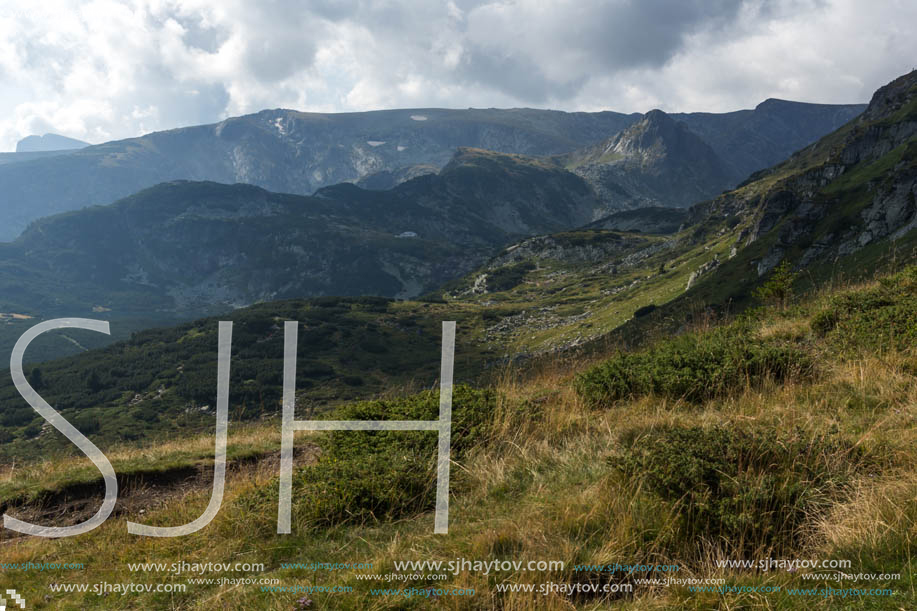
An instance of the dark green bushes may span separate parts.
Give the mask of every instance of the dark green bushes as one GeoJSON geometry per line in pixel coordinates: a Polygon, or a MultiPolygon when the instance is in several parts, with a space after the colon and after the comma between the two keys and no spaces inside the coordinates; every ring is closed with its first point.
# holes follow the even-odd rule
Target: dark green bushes
{"type": "Polygon", "coordinates": [[[634,318],[640,318],[648,315],[657,309],[657,306],[654,304],[648,304],[637,309],[634,313],[634,318]]]}
{"type": "MultiPolygon", "coordinates": [[[[334,298],[274,302],[236,311],[228,319],[234,320],[229,389],[232,421],[255,418],[280,410],[282,391],[284,320],[300,321],[296,387],[323,407],[331,402],[377,395],[389,388],[437,375],[440,357],[441,315],[432,313],[416,314],[406,310],[387,313],[392,300],[370,297],[334,298]]],[[[190,434],[212,430],[213,412],[197,409],[215,402],[217,375],[217,320],[212,318],[168,328],[139,332],[129,340],[76,356],[27,367],[26,373],[45,400],[73,423],[83,412],[92,412],[100,426],[86,431],[99,445],[140,438],[152,439],[175,434],[190,434]]],[[[38,445],[25,435],[25,426],[45,423],[22,399],[8,376],[0,376],[0,426],[10,433],[0,445],[0,457],[38,458],[50,451],[79,452],[63,436],[43,435],[38,445]]],[[[477,370],[477,355],[457,360],[457,374],[466,377],[477,370]]]]}
{"type": "Polygon", "coordinates": [[[895,275],[882,279],[877,287],[844,294],[832,298],[828,306],[814,316],[811,325],[815,333],[826,338],[834,346],[843,350],[868,349],[892,349],[903,350],[917,345],[917,266],[913,266],[895,275]]]}
{"type": "Polygon", "coordinates": [[[773,269],[767,281],[753,291],[753,296],[761,302],[785,309],[793,295],[792,287],[798,275],[796,272],[793,272],[792,267],[789,261],[784,260],[773,269]]]}
{"type": "Polygon", "coordinates": [[[535,269],[535,264],[531,262],[527,261],[498,268],[488,273],[486,282],[488,290],[496,292],[510,290],[521,284],[527,273],[535,269]]]}
{"type": "Polygon", "coordinates": [[[800,431],[776,434],[772,429],[685,428],[671,426],[647,431],[632,431],[624,437],[624,451],[608,460],[616,470],[648,492],[671,504],[680,520],[674,534],[680,541],[689,543],[697,537],[728,543],[737,552],[751,552],[762,549],[779,549],[799,542],[804,525],[842,493],[845,481],[865,463],[861,450],[830,435],[809,436],[800,431]]]}
{"type": "MultiPolygon", "coordinates": [[[[323,453],[316,463],[300,470],[293,476],[293,520],[310,528],[391,520],[433,509],[435,500],[437,444],[438,434],[434,432],[412,431],[333,431],[321,442],[323,453]]],[[[461,460],[473,446],[486,442],[496,402],[495,391],[458,386],[454,390],[451,447],[451,460],[461,460]]],[[[439,413],[439,391],[427,391],[403,399],[362,402],[347,405],[337,410],[333,418],[345,420],[436,420],[439,413]]],[[[276,485],[259,493],[265,506],[276,508],[276,485]]]]}
{"type": "Polygon", "coordinates": [[[605,405],[618,400],[650,394],[696,402],[722,396],[769,379],[780,381],[812,371],[812,359],[801,349],[793,344],[772,339],[757,339],[746,324],[735,324],[703,333],[688,334],[658,343],[649,349],[633,353],[620,353],[577,377],[576,387],[581,396],[596,405],[605,405]]]}

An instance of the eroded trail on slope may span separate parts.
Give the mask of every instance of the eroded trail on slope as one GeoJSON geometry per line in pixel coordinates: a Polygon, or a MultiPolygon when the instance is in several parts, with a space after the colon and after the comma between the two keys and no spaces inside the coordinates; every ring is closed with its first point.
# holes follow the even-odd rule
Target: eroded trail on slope
{"type": "MultiPolygon", "coordinates": [[[[118,475],[118,499],[111,517],[124,517],[132,521],[144,522],[143,516],[187,495],[212,490],[214,469],[212,463],[203,462],[160,471],[136,472],[118,475]]],[[[93,516],[104,499],[104,481],[100,478],[96,481],[73,484],[41,495],[37,500],[23,502],[0,500],[0,514],[7,513],[21,520],[41,525],[68,526],[82,522],[93,516]]],[[[280,452],[276,451],[227,461],[227,488],[235,482],[243,482],[279,474],[280,452]]],[[[299,467],[314,463],[322,452],[316,444],[303,444],[294,448],[294,466],[299,467]]],[[[12,542],[26,536],[17,532],[0,528],[0,545],[12,542]]]]}

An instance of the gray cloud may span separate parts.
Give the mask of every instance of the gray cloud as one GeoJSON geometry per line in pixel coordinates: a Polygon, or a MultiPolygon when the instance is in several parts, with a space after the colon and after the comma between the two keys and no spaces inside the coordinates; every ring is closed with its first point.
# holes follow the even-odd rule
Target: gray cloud
{"type": "Polygon", "coordinates": [[[567,98],[579,91],[586,80],[582,75],[565,79],[557,80],[550,78],[530,56],[508,53],[503,49],[474,45],[466,53],[462,68],[457,75],[464,87],[487,86],[530,104],[543,105],[549,102],[552,98],[567,98]]]}
{"type": "Polygon", "coordinates": [[[278,0],[264,2],[237,0],[50,0],[4,8],[0,41],[0,150],[11,150],[17,139],[34,132],[55,131],[96,142],[176,126],[207,122],[268,107],[287,107],[318,111],[343,111],[390,107],[538,106],[574,110],[644,111],[649,108],[721,111],[753,106],[768,96],[827,102],[865,101],[873,89],[913,67],[917,44],[908,25],[917,22],[917,4],[890,0],[865,4],[856,0],[489,0],[464,1],[278,0]]]}

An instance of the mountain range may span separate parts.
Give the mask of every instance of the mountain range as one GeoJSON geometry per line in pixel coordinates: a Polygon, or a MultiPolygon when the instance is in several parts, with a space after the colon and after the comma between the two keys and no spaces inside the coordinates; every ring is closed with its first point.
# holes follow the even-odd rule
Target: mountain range
{"type": "MultiPolygon", "coordinates": [[[[0,245],[0,312],[12,313],[0,335],[5,350],[26,321],[102,312],[127,330],[209,315],[259,302],[307,296],[371,294],[405,299],[428,293],[466,274],[469,282],[505,268],[515,283],[496,282],[476,300],[485,302],[495,286],[526,286],[525,278],[545,272],[543,263],[526,263],[524,255],[548,246],[560,254],[571,244],[579,255],[551,255],[554,261],[592,262],[596,270],[639,272],[659,259],[672,270],[683,260],[683,271],[668,274],[662,301],[674,299],[689,285],[695,291],[718,265],[729,271],[751,256],[755,276],[744,271],[735,291],[767,272],[803,233],[813,240],[799,259],[803,265],[852,252],[869,242],[905,231],[900,221],[910,219],[907,195],[895,196],[900,204],[891,213],[883,203],[869,213],[870,232],[847,236],[834,251],[824,246],[843,236],[806,229],[785,229],[780,240],[761,239],[799,206],[814,181],[827,184],[840,165],[815,158],[828,150],[861,163],[854,153],[836,153],[851,134],[876,133],[876,125],[894,124],[895,135],[878,141],[907,159],[908,126],[878,110],[876,98],[862,117],[721,196],[684,210],[657,205],[662,201],[680,206],[736,180],[745,150],[766,151],[764,134],[788,134],[787,125],[797,120],[813,130],[859,112],[862,108],[809,105],[771,100],[750,111],[720,115],[670,115],[656,110],[641,116],[548,113],[551,137],[540,141],[516,139],[516,146],[545,149],[569,147],[573,139],[560,137],[563,120],[630,122],[609,138],[569,152],[538,157],[462,147],[440,166],[422,163],[365,174],[354,184],[346,182],[319,188],[313,195],[278,194],[253,185],[179,180],[153,186],[110,205],[89,207],[36,221],[14,242],[0,245]],[[758,145],[714,138],[711,124],[720,120],[758,134],[758,145]],[[578,229],[599,237],[524,242],[531,237],[578,229]],[[734,151],[729,163],[700,134],[734,151]],[[628,238],[634,231],[672,236],[661,240],[628,238]],[[500,259],[500,251],[516,242],[524,245],[509,259],[500,259]],[[787,186],[802,184],[803,193],[790,202],[787,186]],[[806,177],[817,160],[828,168],[814,178],[806,177]],[[637,193],[627,201],[616,196],[637,193]]],[[[10,166],[9,171],[76,159],[99,146],[84,151],[10,166]]],[[[630,304],[580,337],[593,337],[622,323],[630,304]]],[[[262,135],[258,114],[220,125],[262,135]]],[[[646,280],[634,277],[630,289],[598,303],[614,304],[645,289],[646,280]]],[[[144,137],[162,143],[188,133],[178,130],[144,137]]],[[[435,115],[409,115],[409,124],[431,125],[435,115]]],[[[800,207],[808,220],[817,220],[809,204],[800,207]]],[[[277,134],[294,127],[275,120],[277,134]]],[[[67,342],[64,352],[80,349],[81,342],[67,342]]],[[[550,347],[554,337],[545,337],[542,348],[550,347]]],[[[240,139],[250,144],[255,136],[249,133],[240,139]]],[[[567,272],[555,268],[554,280],[567,272]]],[[[586,127],[573,136],[585,139],[586,127]]],[[[793,132],[796,143],[806,135],[793,132]]]]}
{"type": "MultiPolygon", "coordinates": [[[[155,185],[108,206],[96,206],[35,221],[16,241],[0,245],[0,311],[19,315],[0,329],[0,348],[7,351],[27,321],[102,312],[110,319],[122,321],[115,339],[137,329],[208,315],[262,301],[322,295],[376,295],[408,299],[429,292],[475,269],[512,242],[532,236],[575,229],[674,233],[698,214],[658,205],[664,203],[681,206],[734,182],[742,150],[771,151],[761,144],[768,134],[787,134],[786,125],[798,120],[811,132],[862,110],[857,106],[823,106],[768,101],[755,110],[723,115],[669,115],[657,110],[642,116],[496,111],[482,116],[505,118],[500,126],[476,131],[474,137],[498,144],[495,133],[516,129],[515,147],[552,153],[539,157],[460,147],[446,162],[422,163],[365,174],[354,184],[346,182],[319,188],[312,196],[282,195],[251,185],[179,180],[155,185]],[[732,166],[688,126],[714,134],[709,125],[718,121],[741,126],[755,138],[718,141],[720,146],[734,151],[732,166]],[[582,140],[597,121],[630,123],[610,138],[562,155],[552,154],[574,142],[560,133],[575,119],[574,137],[582,140]],[[532,116],[553,118],[535,137],[531,131],[532,116]],[[505,116],[515,117],[517,124],[506,127],[505,116]]],[[[115,151],[123,141],[46,159],[9,165],[8,170],[40,171],[50,165],[98,160],[99,150],[115,151]]],[[[237,130],[242,151],[259,141],[269,151],[261,114],[222,123],[220,132],[237,130]]],[[[436,149],[438,131],[459,120],[454,117],[435,127],[435,113],[409,115],[407,125],[425,134],[427,153],[436,149]]],[[[134,154],[160,156],[146,145],[199,136],[204,127],[156,134],[132,142],[134,154]]],[[[77,351],[97,344],[99,337],[76,342],[70,338],[38,352],[38,358],[77,351]]],[[[275,115],[272,132],[285,136],[301,128],[275,115]]],[[[126,166],[101,164],[120,177],[126,166]]],[[[114,156],[119,159],[129,166],[140,158],[114,156]]],[[[795,132],[791,143],[807,137],[795,132]]],[[[411,161],[431,161],[423,154],[411,161]]],[[[379,143],[380,155],[391,151],[379,143]]]]}
{"type": "MultiPolygon", "coordinates": [[[[271,191],[306,195],[336,183],[361,181],[370,188],[390,188],[407,179],[446,166],[459,147],[481,148],[498,152],[542,157],[569,154],[587,158],[592,148],[635,124],[665,118],[661,112],[628,115],[614,112],[574,113],[529,109],[415,109],[333,114],[306,113],[279,109],[224,120],[216,124],[176,129],[84,148],[64,155],[54,153],[17,162],[20,153],[0,156],[0,240],[14,240],[32,221],[50,214],[107,204],[164,181],[187,180],[253,184],[271,191]]],[[[666,135],[683,135],[685,128],[711,148],[717,158],[715,170],[671,178],[672,184],[686,183],[688,193],[712,195],[784,157],[851,119],[863,109],[862,105],[820,105],[768,100],[754,109],[721,114],[697,113],[668,115],[681,128],[673,129],[668,121],[661,121],[666,135]]],[[[646,201],[667,206],[688,204],[686,197],[667,198],[678,189],[642,192],[648,180],[638,177],[619,186],[636,191],[608,198],[606,205],[617,208],[632,207],[646,201]]],[[[660,165],[654,169],[639,165],[640,172],[656,176],[690,161],[678,155],[690,154],[699,144],[674,142],[671,154],[668,146],[644,140],[636,144],[653,148],[660,165]]],[[[600,195],[609,193],[600,176],[594,186],[600,195]]]]}
{"type": "MultiPolygon", "coordinates": [[[[312,196],[280,195],[255,186],[175,181],[139,192],[116,203],[40,220],[9,247],[6,273],[48,274],[52,283],[85,273],[101,288],[146,287],[152,303],[176,307],[170,287],[190,287],[210,254],[244,253],[227,268],[249,272],[249,285],[219,278],[237,291],[284,273],[288,251],[319,235],[408,255],[380,237],[417,244],[434,234],[486,259],[472,271],[415,300],[327,296],[269,301],[166,328],[142,330],[116,344],[25,367],[29,384],[107,456],[117,473],[118,497],[109,524],[75,538],[50,540],[0,530],[7,567],[48,565],[49,570],[10,571],[3,588],[41,606],[237,608],[613,608],[651,605],[660,608],[916,608],[911,547],[917,459],[913,444],[917,321],[917,70],[879,89],[862,115],[723,193],[688,207],[645,207],[612,212],[591,183],[564,168],[556,155],[538,158],[462,148],[437,173],[391,171],[370,183],[324,186],[312,196]],[[278,459],[289,447],[279,433],[285,382],[284,321],[298,320],[295,419],[433,421],[442,410],[437,388],[442,320],[456,320],[448,536],[434,536],[437,436],[404,430],[315,432],[295,438],[290,534],[278,535],[278,459]],[[129,598],[81,592],[50,566],[58,560],[105,572],[112,584],[163,579],[154,572],[144,579],[137,567],[186,567],[188,558],[224,567],[240,558],[234,577],[264,583],[318,583],[306,597],[301,586],[223,587],[207,577],[181,593],[137,589],[129,598]],[[233,320],[225,483],[218,510],[204,530],[182,539],[136,538],[123,522],[176,526],[211,512],[220,462],[213,454],[219,320],[233,320]],[[507,565],[499,575],[454,570],[441,581],[415,580],[411,601],[386,582],[416,564],[456,562],[470,554],[486,558],[552,558],[543,576],[507,565]],[[814,562],[756,570],[724,566],[722,558],[851,558],[850,573],[820,573],[814,562]],[[678,568],[699,581],[741,583],[742,587],[650,587],[660,571],[678,568]],[[396,567],[391,576],[357,570],[317,571],[316,556],[337,567],[396,567]],[[121,278],[121,255],[147,273],[121,278]],[[639,567],[625,575],[607,568],[620,557],[639,567]],[[442,596],[449,587],[475,596],[442,596]],[[533,589],[548,578],[553,592],[533,589]]],[[[25,403],[9,376],[0,376],[0,511],[38,524],[73,525],[95,515],[108,485],[69,441],[25,403]]],[[[670,133],[663,117],[646,117],[631,135],[648,135],[638,149],[611,138],[631,164],[654,166],[670,148],[649,135],[670,133]]],[[[315,267],[327,248],[329,264],[346,267],[353,252],[330,240],[301,261],[315,267]]],[[[6,312],[0,328],[35,324],[6,312]]],[[[67,332],[61,337],[89,348],[88,335],[67,332]]],[[[60,299],[80,286],[59,284],[60,299]]]]}

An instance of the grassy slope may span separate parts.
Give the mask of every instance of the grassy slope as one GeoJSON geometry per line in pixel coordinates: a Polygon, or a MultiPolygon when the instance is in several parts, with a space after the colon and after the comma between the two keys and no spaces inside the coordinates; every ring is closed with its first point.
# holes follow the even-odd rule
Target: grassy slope
{"type": "Polygon", "coordinates": [[[713,237],[708,241],[691,243],[687,232],[674,236],[655,236],[600,230],[586,230],[551,235],[551,239],[570,247],[626,240],[629,246],[617,251],[585,261],[544,258],[536,256],[526,258],[530,268],[509,288],[476,294],[468,291],[481,274],[500,275],[520,263],[493,264],[447,287],[445,294],[450,303],[467,303],[485,310],[481,341],[498,342],[497,351],[507,355],[545,353],[563,346],[577,345],[606,334],[632,319],[636,310],[649,304],[662,305],[682,295],[692,272],[715,257],[726,259],[731,245],[731,233],[713,237]],[[674,244],[670,249],[663,246],[667,243],[674,244]],[[639,257],[632,263],[630,257],[639,257]]]}
{"type": "MultiPolygon", "coordinates": [[[[467,608],[548,609],[660,608],[911,608],[917,603],[910,549],[917,509],[917,482],[914,420],[917,416],[917,360],[912,341],[917,335],[917,268],[890,279],[826,290],[786,309],[766,308],[747,319],[749,342],[790,344],[816,362],[814,370],[782,379],[736,380],[713,398],[689,402],[661,391],[597,404],[576,390],[576,376],[592,363],[558,363],[524,380],[509,374],[497,384],[497,404],[478,443],[456,460],[449,536],[433,536],[431,511],[408,512],[392,520],[346,522],[313,530],[294,507],[294,535],[273,535],[276,505],[262,496],[276,486],[276,472],[270,468],[231,472],[222,511],[206,530],[181,539],[143,540],[127,535],[122,519],[113,519],[89,535],[61,541],[20,540],[2,543],[5,561],[85,562],[92,572],[0,573],[4,587],[17,587],[36,608],[245,608],[292,609],[303,595],[261,593],[259,586],[190,586],[188,594],[109,597],[49,594],[47,583],[96,581],[158,583],[172,579],[164,574],[128,572],[126,561],[171,562],[264,562],[268,572],[241,576],[279,578],[284,585],[348,585],[354,594],[310,594],[314,608],[344,609],[467,608]],[[741,521],[742,506],[733,507],[750,547],[734,539],[688,538],[694,507],[667,498],[650,485],[655,472],[630,472],[615,467],[634,455],[633,439],[655,434],[660,448],[671,430],[760,431],[765,438],[816,449],[793,459],[763,441],[759,448],[787,460],[783,475],[805,501],[788,538],[768,528],[768,518],[741,521]],[[390,573],[396,560],[457,559],[557,559],[568,563],[564,571],[449,575],[447,585],[476,588],[477,596],[440,599],[436,602],[370,595],[369,588],[394,585],[357,580],[353,571],[280,570],[279,562],[373,562],[373,573],[390,573]],[[683,586],[662,587],[636,586],[634,596],[616,600],[494,593],[496,583],[582,582],[602,577],[572,571],[574,563],[678,563],[679,577],[724,578],[727,585],[781,586],[779,594],[693,594],[683,586]],[[716,559],[769,558],[851,559],[850,572],[901,573],[901,579],[853,583],[804,581],[798,573],[717,569],[716,559]],[[787,588],[827,587],[894,588],[896,596],[836,598],[790,596],[787,588]]],[[[210,492],[193,492],[133,519],[160,524],[185,523],[202,512],[210,492]]],[[[276,446],[278,430],[233,431],[232,445],[276,446]]],[[[761,464],[753,453],[740,476],[780,492],[765,476],[775,467],[761,464]]],[[[379,477],[397,466],[374,463],[364,477],[379,477]]],[[[337,499],[354,481],[342,480],[324,496],[337,499]]],[[[176,447],[150,448],[149,457],[174,456],[176,447]]],[[[299,435],[296,443],[328,443],[319,434],[299,435]]],[[[701,347],[717,327],[695,329],[701,347]]],[[[308,483],[298,485],[295,499],[309,492],[308,483]]],[[[193,445],[205,455],[206,437],[193,445]]],[[[692,490],[710,492],[696,481],[692,490]]],[[[651,349],[664,354],[666,343],[651,349]]],[[[433,582],[408,582],[418,588],[433,582]]],[[[61,472],[44,479],[60,481],[61,472]]]]}

